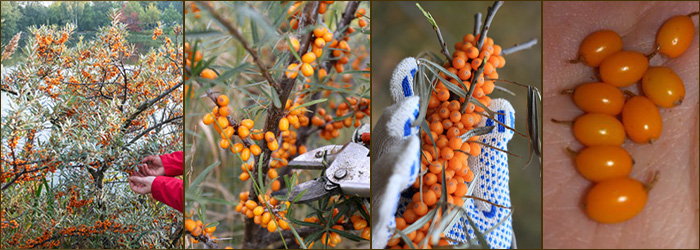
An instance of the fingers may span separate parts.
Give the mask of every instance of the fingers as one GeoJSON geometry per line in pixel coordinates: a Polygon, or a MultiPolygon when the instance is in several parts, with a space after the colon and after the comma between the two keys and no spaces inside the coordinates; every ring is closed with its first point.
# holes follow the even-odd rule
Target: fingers
{"type": "Polygon", "coordinates": [[[384,167],[372,171],[372,183],[379,183],[373,188],[372,203],[373,214],[372,227],[372,248],[383,248],[387,243],[389,238],[392,234],[395,227],[395,221],[394,216],[399,205],[400,195],[402,191],[411,186],[415,181],[419,173],[420,167],[420,139],[416,136],[409,136],[406,141],[402,142],[398,147],[395,147],[382,158],[381,157],[375,165],[384,167]]]}
{"type": "Polygon", "coordinates": [[[373,136],[372,151],[373,157],[381,158],[383,156],[384,152],[398,145],[409,136],[418,134],[419,130],[419,126],[412,126],[419,113],[419,102],[420,98],[417,96],[412,96],[401,101],[385,109],[383,113],[372,132],[373,136]]]}
{"type": "Polygon", "coordinates": [[[415,95],[413,88],[413,83],[414,77],[418,68],[417,61],[414,57],[407,57],[400,62],[396,67],[392,75],[390,82],[390,92],[394,103],[397,103],[404,99],[415,95]]]}

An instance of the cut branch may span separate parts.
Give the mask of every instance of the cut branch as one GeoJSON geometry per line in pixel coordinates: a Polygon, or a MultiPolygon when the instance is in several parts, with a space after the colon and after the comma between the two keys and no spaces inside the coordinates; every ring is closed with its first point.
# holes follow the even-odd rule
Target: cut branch
{"type": "Polygon", "coordinates": [[[505,49],[502,50],[501,55],[502,56],[503,56],[514,53],[518,51],[528,49],[537,44],[537,39],[534,38],[529,41],[521,44],[517,44],[512,47],[505,49]]]}

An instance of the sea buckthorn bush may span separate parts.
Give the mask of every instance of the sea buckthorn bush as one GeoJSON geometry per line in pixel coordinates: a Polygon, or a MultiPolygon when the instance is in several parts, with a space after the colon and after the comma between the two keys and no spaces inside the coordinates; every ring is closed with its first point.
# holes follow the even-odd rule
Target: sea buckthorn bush
{"type": "Polygon", "coordinates": [[[292,190],[296,185],[321,176],[323,171],[294,169],[288,165],[295,157],[321,146],[333,144],[341,145],[350,142],[355,129],[369,122],[370,111],[369,82],[369,3],[356,1],[344,2],[325,1],[311,2],[292,1],[288,2],[187,2],[185,55],[186,106],[192,119],[188,119],[185,145],[189,150],[186,163],[186,247],[285,248],[335,247],[344,248],[368,247],[369,231],[369,199],[335,194],[309,203],[298,203],[298,198],[288,195],[272,195],[274,191],[292,190]]]}
{"type": "Polygon", "coordinates": [[[110,16],[111,24],[100,28],[93,40],[75,34],[74,25],[31,27],[28,33],[19,34],[3,48],[3,61],[13,54],[27,57],[14,67],[2,68],[2,121],[1,188],[2,198],[0,247],[5,248],[179,248],[182,243],[182,218],[181,213],[145,196],[138,195],[130,190],[127,179],[143,156],[168,153],[182,149],[183,90],[182,69],[183,55],[181,26],[156,26],[152,38],[160,44],[156,48],[141,50],[126,40],[129,35],[126,24],[119,22],[120,12],[113,12],[110,16]],[[13,51],[19,39],[26,40],[26,47],[13,51]],[[70,40],[76,41],[74,46],[67,45],[70,40]]]}

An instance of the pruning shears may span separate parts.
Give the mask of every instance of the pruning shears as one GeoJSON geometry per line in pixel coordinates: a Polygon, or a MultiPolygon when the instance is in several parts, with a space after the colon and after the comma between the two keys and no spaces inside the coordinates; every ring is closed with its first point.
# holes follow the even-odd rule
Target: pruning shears
{"type": "MultiPolygon", "coordinates": [[[[370,151],[364,139],[369,138],[368,134],[362,131],[369,131],[369,125],[364,125],[355,130],[352,141],[342,145],[329,145],[316,148],[298,156],[288,163],[288,167],[300,169],[316,169],[325,170],[324,174],[320,177],[300,184],[294,187],[288,197],[291,200],[301,193],[304,192],[300,199],[296,202],[305,203],[310,202],[333,195],[339,194],[363,197],[370,197],[370,151]]],[[[286,189],[272,193],[276,196],[288,194],[286,189]]]]}

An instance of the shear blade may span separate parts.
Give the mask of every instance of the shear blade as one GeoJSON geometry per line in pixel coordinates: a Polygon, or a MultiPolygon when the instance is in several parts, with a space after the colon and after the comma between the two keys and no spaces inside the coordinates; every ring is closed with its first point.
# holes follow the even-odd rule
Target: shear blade
{"type": "MultiPolygon", "coordinates": [[[[287,195],[289,201],[293,201],[300,193],[305,192],[297,202],[302,203],[306,203],[314,201],[319,199],[325,197],[332,195],[338,192],[339,188],[331,188],[329,191],[327,188],[327,182],[324,178],[319,178],[299,184],[292,189],[291,194],[287,195]]],[[[274,196],[285,196],[288,190],[284,189],[279,191],[271,193],[274,196]]]]}

